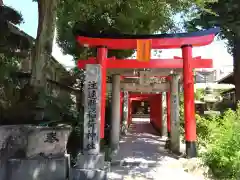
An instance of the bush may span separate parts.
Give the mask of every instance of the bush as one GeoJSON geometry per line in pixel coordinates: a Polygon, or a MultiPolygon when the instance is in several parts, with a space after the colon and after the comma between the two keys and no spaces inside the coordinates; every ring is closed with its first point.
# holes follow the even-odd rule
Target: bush
{"type": "Polygon", "coordinates": [[[197,139],[198,145],[205,148],[208,142],[212,132],[212,129],[216,128],[216,126],[220,125],[222,120],[221,116],[217,115],[211,115],[201,116],[197,114],[196,115],[196,121],[197,139]]]}
{"type": "MultiPolygon", "coordinates": [[[[196,115],[197,141],[200,158],[202,158],[205,164],[209,167],[212,172],[210,173],[217,179],[230,180],[228,179],[236,180],[240,179],[240,103],[235,111],[230,109],[226,111],[221,115],[209,115],[201,116],[197,114],[196,115]]],[[[183,96],[181,93],[180,98],[180,127],[181,135],[184,136],[184,115],[183,100],[183,96]]]]}
{"type": "Polygon", "coordinates": [[[218,116],[203,118],[198,119],[197,128],[198,126],[198,135],[200,143],[206,147],[206,151],[201,154],[202,157],[205,163],[209,166],[212,171],[213,175],[218,179],[240,179],[240,153],[239,149],[240,145],[240,107],[238,107],[237,111],[227,110],[222,116],[218,116]]]}

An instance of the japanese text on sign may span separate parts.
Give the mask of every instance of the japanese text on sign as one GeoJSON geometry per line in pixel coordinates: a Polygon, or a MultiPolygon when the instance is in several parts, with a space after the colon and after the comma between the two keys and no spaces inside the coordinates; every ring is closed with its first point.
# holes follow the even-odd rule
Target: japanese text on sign
{"type": "Polygon", "coordinates": [[[87,125],[88,131],[86,135],[87,135],[88,141],[87,148],[88,150],[97,148],[95,146],[94,140],[97,138],[97,133],[95,132],[96,126],[95,128],[96,123],[96,119],[97,117],[96,113],[97,106],[96,102],[97,98],[97,82],[93,81],[89,81],[88,84],[88,95],[87,93],[88,101],[88,116],[89,120],[87,125]]]}

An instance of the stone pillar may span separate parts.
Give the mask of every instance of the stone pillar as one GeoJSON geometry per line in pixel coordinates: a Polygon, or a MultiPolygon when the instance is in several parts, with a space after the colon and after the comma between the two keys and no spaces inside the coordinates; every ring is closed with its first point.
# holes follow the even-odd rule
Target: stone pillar
{"type": "Polygon", "coordinates": [[[171,119],[171,126],[170,143],[170,148],[172,152],[176,153],[180,153],[180,125],[179,110],[180,106],[179,108],[179,75],[175,75],[172,75],[171,86],[171,115],[170,113],[171,119]]]}
{"type": "Polygon", "coordinates": [[[131,98],[128,97],[128,118],[127,127],[129,127],[131,125],[132,121],[132,102],[131,98]]]}
{"type": "Polygon", "coordinates": [[[167,136],[167,131],[168,133],[167,126],[167,121],[166,106],[166,95],[167,93],[165,92],[163,93],[162,94],[162,136],[167,136]]]}
{"type": "Polygon", "coordinates": [[[120,75],[113,75],[112,86],[112,100],[111,105],[112,103],[111,120],[111,133],[110,142],[113,155],[114,154],[116,154],[119,148],[120,129],[120,75]]]}
{"type": "Polygon", "coordinates": [[[169,90],[167,93],[166,91],[166,108],[167,124],[167,138],[168,136],[165,147],[167,149],[171,148],[170,147],[171,131],[171,94],[169,90]]]}
{"type": "Polygon", "coordinates": [[[167,116],[167,131],[168,137],[170,140],[171,128],[171,94],[168,90],[168,92],[166,92],[166,109],[167,107],[166,111],[168,112],[166,112],[167,116]]]}
{"type": "Polygon", "coordinates": [[[192,158],[197,156],[196,141],[196,123],[195,114],[194,93],[194,81],[192,65],[192,46],[190,45],[186,45],[182,47],[183,65],[183,77],[184,97],[184,110],[185,130],[186,149],[186,153],[187,157],[192,158]]]}
{"type": "Polygon", "coordinates": [[[120,122],[121,120],[120,124],[122,125],[123,113],[123,93],[124,92],[120,91],[120,122]]]}
{"type": "Polygon", "coordinates": [[[73,180],[106,180],[106,173],[104,170],[104,155],[100,153],[100,137],[101,103],[101,65],[97,64],[87,64],[86,67],[86,73],[85,90],[84,88],[85,94],[84,117],[84,125],[83,148],[83,153],[78,156],[77,164],[76,165],[72,172],[73,176],[73,180]]]}
{"type": "Polygon", "coordinates": [[[129,95],[127,91],[124,91],[123,94],[123,119],[121,131],[122,134],[126,134],[128,126],[128,112],[129,104],[128,106],[129,101],[128,98],[129,100],[129,95]]]}

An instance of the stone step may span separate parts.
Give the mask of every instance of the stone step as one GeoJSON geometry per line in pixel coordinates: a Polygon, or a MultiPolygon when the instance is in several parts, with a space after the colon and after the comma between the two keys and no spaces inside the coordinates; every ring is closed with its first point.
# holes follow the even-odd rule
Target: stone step
{"type": "Polygon", "coordinates": [[[71,179],[74,180],[107,180],[107,172],[103,170],[95,169],[80,169],[72,168],[71,171],[71,177],[72,175],[71,179]]]}
{"type": "Polygon", "coordinates": [[[114,166],[124,166],[122,167],[131,166],[146,167],[156,167],[158,163],[156,162],[158,161],[152,161],[139,158],[130,158],[121,160],[116,160],[112,162],[111,163],[112,168],[114,166]]]}

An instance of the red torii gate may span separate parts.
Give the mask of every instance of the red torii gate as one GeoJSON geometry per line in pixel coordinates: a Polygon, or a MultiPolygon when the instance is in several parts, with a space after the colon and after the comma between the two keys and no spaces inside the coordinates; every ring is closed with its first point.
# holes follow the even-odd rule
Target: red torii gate
{"type": "Polygon", "coordinates": [[[206,68],[210,66],[209,61],[203,61],[198,58],[194,59],[192,57],[192,47],[197,47],[210,44],[214,39],[215,35],[219,32],[219,28],[213,28],[208,30],[190,33],[165,34],[149,35],[144,35],[110,34],[93,34],[75,29],[76,39],[80,44],[86,47],[97,47],[97,57],[90,62],[91,60],[85,63],[78,63],[78,67],[81,68],[90,63],[97,63],[101,65],[102,71],[102,82],[101,86],[102,90],[101,99],[102,97],[101,104],[102,109],[101,112],[101,137],[104,137],[105,105],[106,79],[107,68],[183,68],[184,100],[185,135],[186,143],[186,152],[189,157],[196,157],[196,123],[195,118],[194,95],[194,82],[192,68],[206,68]],[[117,49],[121,50],[132,49],[137,49],[137,40],[151,40],[152,49],[159,49],[182,48],[182,59],[174,59],[174,61],[164,60],[152,60],[148,62],[139,62],[132,60],[116,60],[107,58],[107,49],[117,49]],[[197,61],[200,61],[197,63],[200,67],[195,66],[197,61]]]}

